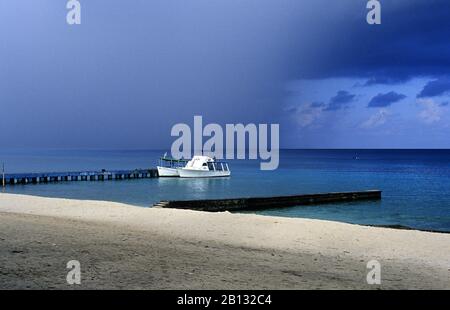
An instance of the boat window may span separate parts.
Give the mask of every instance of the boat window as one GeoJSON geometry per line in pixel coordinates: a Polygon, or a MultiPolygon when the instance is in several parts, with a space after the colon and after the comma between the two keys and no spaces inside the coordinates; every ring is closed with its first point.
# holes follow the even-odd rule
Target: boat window
{"type": "Polygon", "coordinates": [[[215,170],[214,165],[212,162],[209,162],[208,165],[208,169],[211,171],[215,170]]]}

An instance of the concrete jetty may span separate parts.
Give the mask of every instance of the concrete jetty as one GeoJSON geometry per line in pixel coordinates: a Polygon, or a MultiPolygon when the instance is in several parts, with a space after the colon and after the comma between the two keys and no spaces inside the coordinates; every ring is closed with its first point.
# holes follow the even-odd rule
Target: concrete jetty
{"type": "Polygon", "coordinates": [[[169,208],[188,209],[202,211],[218,212],[223,211],[231,211],[254,210],[263,209],[280,208],[304,205],[311,205],[342,202],[348,202],[366,200],[381,200],[381,190],[367,190],[365,191],[343,192],[308,194],[286,196],[260,197],[221,199],[192,200],[162,201],[154,205],[154,207],[169,208]]]}

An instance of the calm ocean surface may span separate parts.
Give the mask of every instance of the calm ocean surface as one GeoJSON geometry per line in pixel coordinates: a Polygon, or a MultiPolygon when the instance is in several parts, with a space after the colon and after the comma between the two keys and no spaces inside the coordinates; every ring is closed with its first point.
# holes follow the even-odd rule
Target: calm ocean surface
{"type": "MultiPolygon", "coordinates": [[[[450,150],[282,150],[280,156],[280,168],[275,171],[259,171],[259,161],[231,161],[232,176],[228,178],[208,179],[149,179],[99,182],[70,182],[54,184],[20,185],[6,187],[5,192],[53,197],[116,201],[147,207],[160,200],[260,196],[374,189],[382,189],[384,198],[378,202],[366,202],[346,203],[317,206],[288,208],[255,212],[260,214],[333,220],[352,223],[380,225],[402,225],[422,229],[450,231],[450,150]]],[[[7,173],[32,172],[49,172],[109,169],[127,169],[155,167],[163,151],[9,151],[1,150],[0,155],[0,162],[5,162],[7,173]]]]}

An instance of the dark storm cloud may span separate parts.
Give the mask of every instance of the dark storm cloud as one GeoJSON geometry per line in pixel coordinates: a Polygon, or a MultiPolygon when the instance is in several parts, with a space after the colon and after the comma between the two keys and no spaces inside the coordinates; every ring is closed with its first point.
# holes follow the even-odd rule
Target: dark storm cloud
{"type": "Polygon", "coordinates": [[[220,1],[197,0],[189,1],[174,1],[160,0],[127,2],[118,0],[109,0],[107,5],[99,1],[83,1],[82,25],[70,26],[66,24],[66,7],[58,1],[47,0],[39,1],[26,0],[22,1],[0,1],[0,115],[0,139],[2,147],[101,148],[167,148],[174,139],[170,136],[171,126],[181,122],[191,124],[195,115],[202,115],[207,122],[226,123],[271,123],[281,113],[278,105],[284,98],[283,87],[288,79],[289,65],[286,60],[293,54],[307,62],[312,60],[302,54],[302,46],[309,46],[308,41],[317,37],[313,31],[321,20],[306,17],[320,14],[324,5],[311,1],[286,0],[281,4],[276,0],[220,1]],[[303,45],[293,49],[291,43],[293,35],[303,45]],[[121,126],[113,126],[111,122],[118,122],[121,126]]]}
{"type": "Polygon", "coordinates": [[[406,96],[402,94],[397,93],[393,91],[383,94],[381,93],[377,95],[371,99],[368,105],[368,107],[387,107],[393,104],[394,103],[406,98],[406,96]]]}
{"type": "Polygon", "coordinates": [[[325,103],[323,102],[313,102],[311,105],[312,108],[321,108],[325,107],[325,103]]]}
{"type": "Polygon", "coordinates": [[[375,76],[377,77],[372,77],[367,80],[363,85],[363,86],[367,86],[380,85],[380,84],[385,85],[392,85],[401,84],[408,81],[410,79],[406,77],[393,77],[379,76],[375,76]]]}
{"type": "Polygon", "coordinates": [[[323,61],[308,72],[309,76],[304,78],[355,77],[368,78],[367,85],[400,83],[416,76],[439,76],[450,74],[450,12],[450,1],[446,0],[427,1],[423,0],[412,0],[408,1],[382,1],[382,25],[368,25],[365,20],[365,7],[349,7],[348,15],[342,15],[339,21],[346,25],[343,30],[337,31],[332,29],[321,47],[320,56],[323,61]]]}
{"type": "Polygon", "coordinates": [[[448,78],[440,78],[442,79],[433,80],[427,83],[422,90],[417,96],[417,98],[432,97],[443,95],[449,92],[450,90],[450,79],[448,78]]]}
{"type": "Polygon", "coordinates": [[[341,109],[347,107],[349,103],[353,101],[355,97],[355,95],[348,92],[349,91],[340,90],[336,95],[331,98],[327,106],[324,110],[329,111],[333,111],[341,109]]]}
{"type": "MultiPolygon", "coordinates": [[[[401,83],[415,76],[432,76],[431,80],[450,74],[450,0],[408,0],[382,1],[382,25],[371,26],[366,23],[367,1],[343,0],[338,1],[316,0],[177,1],[157,0],[128,2],[117,0],[109,0],[106,6],[100,1],[86,1],[83,7],[82,25],[71,27],[65,23],[66,8],[57,1],[24,1],[0,1],[0,114],[0,139],[3,147],[102,148],[167,148],[174,139],[170,136],[170,127],[179,122],[191,123],[194,115],[204,115],[205,122],[230,123],[271,123],[283,116],[278,105],[286,99],[285,85],[290,81],[315,78],[358,77],[369,85],[401,83]]],[[[343,90],[329,101],[311,103],[312,108],[332,111],[344,108],[356,97],[343,90]]],[[[338,90],[348,87],[329,85],[325,81],[320,88],[338,90]]],[[[292,129],[285,125],[285,133],[292,129]]]]}
{"type": "Polygon", "coordinates": [[[285,109],[286,112],[290,114],[290,113],[294,113],[298,111],[298,107],[292,107],[285,109]]]}

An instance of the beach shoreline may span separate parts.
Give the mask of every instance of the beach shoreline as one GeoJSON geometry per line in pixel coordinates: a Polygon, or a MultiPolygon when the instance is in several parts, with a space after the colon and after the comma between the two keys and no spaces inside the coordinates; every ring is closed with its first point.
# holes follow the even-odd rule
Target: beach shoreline
{"type": "Polygon", "coordinates": [[[2,193],[0,197],[0,253],[0,287],[4,289],[26,288],[81,289],[123,288],[138,289],[389,289],[450,289],[450,234],[363,226],[329,221],[266,216],[250,214],[212,213],[184,210],[145,208],[110,202],[37,197],[2,193]],[[81,285],[68,285],[65,278],[67,274],[66,263],[70,260],[80,260],[82,279],[81,285]],[[368,262],[374,259],[381,264],[381,285],[368,285],[366,279],[368,262]]]}

